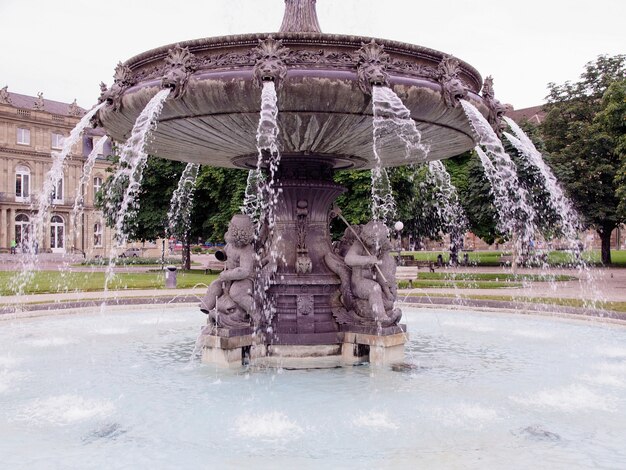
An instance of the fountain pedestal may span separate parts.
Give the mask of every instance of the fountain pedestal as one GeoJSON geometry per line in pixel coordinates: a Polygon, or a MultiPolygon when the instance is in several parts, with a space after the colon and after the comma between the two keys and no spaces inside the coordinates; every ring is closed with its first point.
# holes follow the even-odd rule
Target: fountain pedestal
{"type": "Polygon", "coordinates": [[[252,327],[234,328],[207,328],[202,341],[204,362],[230,366],[246,363],[290,368],[333,367],[363,362],[382,363],[402,360],[406,338],[404,325],[375,326],[338,321],[333,303],[342,287],[340,277],[327,266],[326,256],[334,251],[329,230],[329,216],[334,200],[346,189],[334,183],[332,177],[335,160],[321,157],[284,155],[275,176],[276,203],[274,207],[275,225],[268,240],[263,255],[269,258],[269,265],[274,267],[265,303],[258,307],[269,320],[266,326],[254,331],[252,327]]]}

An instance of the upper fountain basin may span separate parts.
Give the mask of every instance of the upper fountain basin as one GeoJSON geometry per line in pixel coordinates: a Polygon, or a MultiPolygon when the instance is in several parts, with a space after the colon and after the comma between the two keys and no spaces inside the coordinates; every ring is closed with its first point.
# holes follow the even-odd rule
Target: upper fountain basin
{"type": "MultiPolygon", "coordinates": [[[[375,164],[372,142],[372,99],[359,83],[359,50],[372,38],[314,33],[278,33],[274,34],[252,34],[192,40],[147,51],[123,63],[109,94],[116,94],[114,103],[100,110],[98,117],[110,136],[119,142],[127,139],[136,119],[152,97],[164,86],[172,86],[172,80],[183,79],[165,104],[152,139],[147,145],[148,153],[164,158],[221,167],[251,168],[256,166],[257,155],[256,136],[261,100],[261,80],[275,78],[278,94],[281,152],[286,155],[313,155],[330,157],[338,168],[372,168],[375,164]],[[287,72],[282,74],[270,65],[267,72],[258,66],[264,55],[287,72]],[[270,38],[280,42],[273,52],[259,50],[259,43],[270,38]],[[188,55],[173,57],[170,51],[188,49],[188,55]]],[[[422,133],[422,140],[430,149],[429,154],[407,158],[405,144],[399,139],[384,139],[381,153],[383,167],[399,166],[419,161],[449,158],[472,148],[475,144],[471,128],[461,108],[446,104],[438,76],[438,65],[447,57],[444,53],[423,47],[375,38],[375,44],[384,47],[385,60],[383,66],[388,84],[402,100],[422,133]]],[[[481,76],[468,64],[458,61],[458,78],[467,92],[467,98],[486,115],[487,109],[478,93],[482,85],[481,76]]]]}

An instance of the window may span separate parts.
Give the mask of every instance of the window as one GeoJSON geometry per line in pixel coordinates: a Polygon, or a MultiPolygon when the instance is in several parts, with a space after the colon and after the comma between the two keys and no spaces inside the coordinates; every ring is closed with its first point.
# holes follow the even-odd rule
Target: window
{"type": "Polygon", "coordinates": [[[17,144],[26,145],[30,145],[30,129],[22,128],[17,128],[17,144]]]}
{"type": "Polygon", "coordinates": [[[62,204],[63,202],[63,177],[61,177],[54,186],[52,194],[52,200],[53,204],[62,204]]]}
{"type": "MultiPolygon", "coordinates": [[[[92,148],[95,149],[97,148],[99,142],[103,137],[100,136],[96,136],[92,138],[92,148]]],[[[103,157],[103,148],[102,148],[98,150],[97,157],[99,157],[99,158],[103,157]]]]}
{"type": "Polygon", "coordinates": [[[102,247],[102,239],[103,235],[102,224],[98,222],[94,224],[94,247],[102,247]]]}
{"type": "Polygon", "coordinates": [[[101,189],[103,182],[103,181],[102,177],[98,176],[95,176],[93,180],[94,199],[95,201],[96,195],[101,189]]]}
{"type": "Polygon", "coordinates": [[[25,214],[18,214],[15,218],[15,238],[16,244],[23,246],[27,241],[30,230],[30,222],[29,217],[25,214]]]}
{"type": "Polygon", "coordinates": [[[16,166],[15,186],[15,190],[16,202],[25,202],[29,201],[30,193],[30,171],[28,167],[21,165],[16,166]]]}
{"type": "Polygon", "coordinates": [[[53,132],[51,135],[51,147],[54,149],[62,149],[65,138],[62,134],[53,132]]]}
{"type": "Polygon", "coordinates": [[[50,247],[54,252],[58,252],[59,250],[63,250],[64,246],[64,223],[63,218],[57,215],[53,215],[51,219],[50,230],[50,247]]]}

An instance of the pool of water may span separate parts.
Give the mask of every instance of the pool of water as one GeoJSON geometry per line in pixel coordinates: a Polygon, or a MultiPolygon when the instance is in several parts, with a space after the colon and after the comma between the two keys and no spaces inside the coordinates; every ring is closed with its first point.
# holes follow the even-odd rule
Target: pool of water
{"type": "Polygon", "coordinates": [[[81,468],[273,468],[531,468],[624,468],[626,449],[626,328],[580,321],[564,321],[552,318],[442,310],[406,309],[405,317],[410,334],[405,365],[374,368],[367,365],[326,370],[289,371],[273,369],[223,370],[192,360],[195,340],[206,318],[196,308],[167,307],[4,321],[0,323],[0,450],[2,468],[81,468]]]}

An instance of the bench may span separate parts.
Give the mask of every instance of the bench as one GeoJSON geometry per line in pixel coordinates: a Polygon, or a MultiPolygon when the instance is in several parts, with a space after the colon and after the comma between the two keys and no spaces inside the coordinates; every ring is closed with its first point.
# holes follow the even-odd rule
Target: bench
{"type": "Polygon", "coordinates": [[[513,256],[509,255],[501,255],[499,258],[499,262],[501,266],[508,266],[512,265],[513,261],[513,256]]]}
{"type": "Polygon", "coordinates": [[[207,264],[205,270],[205,275],[208,274],[213,274],[218,273],[224,270],[224,262],[212,259],[207,262],[207,264]]]}
{"type": "Polygon", "coordinates": [[[400,260],[399,266],[423,267],[429,267],[430,272],[434,272],[437,265],[435,262],[426,260],[418,260],[414,259],[412,255],[400,255],[400,260]]]}

